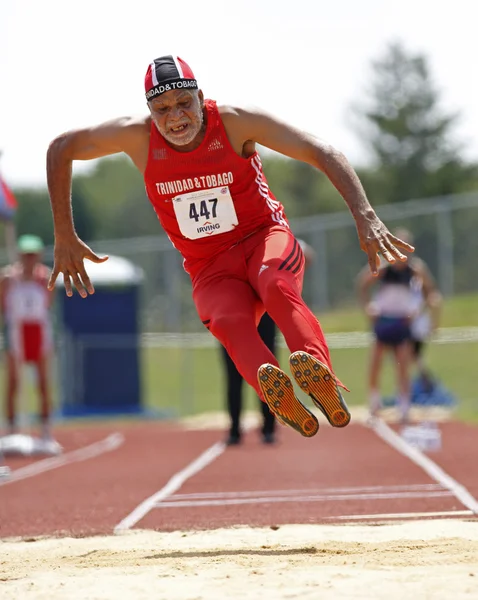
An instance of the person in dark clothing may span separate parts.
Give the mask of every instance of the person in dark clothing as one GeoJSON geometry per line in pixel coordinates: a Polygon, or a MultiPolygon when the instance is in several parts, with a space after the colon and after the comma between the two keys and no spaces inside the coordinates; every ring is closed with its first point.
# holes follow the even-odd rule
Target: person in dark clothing
{"type": "MultiPolygon", "coordinates": [[[[226,440],[226,445],[237,445],[241,443],[242,435],[240,424],[242,409],[242,401],[243,379],[229,355],[223,346],[222,353],[226,371],[227,407],[230,419],[230,427],[228,436],[226,440]]],[[[262,424],[261,433],[263,444],[274,444],[276,440],[276,418],[270,411],[267,404],[259,400],[262,415],[262,424]]],[[[276,356],[276,334],[277,328],[275,323],[268,313],[264,313],[258,325],[258,331],[261,338],[272,353],[276,356]]],[[[304,269],[306,270],[314,258],[315,251],[304,241],[299,239],[298,241],[303,252],[305,261],[304,269]]]]}
{"type": "MultiPolygon", "coordinates": [[[[229,435],[226,441],[227,445],[238,445],[241,441],[240,419],[242,410],[242,401],[243,379],[229,355],[223,346],[222,351],[226,370],[227,380],[227,406],[231,422],[229,435]]],[[[276,345],[276,325],[269,315],[265,312],[257,328],[262,339],[271,352],[275,355],[276,345]]],[[[268,405],[259,399],[260,408],[262,413],[263,423],[261,430],[262,439],[265,444],[271,444],[275,442],[275,432],[276,420],[273,414],[269,410],[268,405]]]]}

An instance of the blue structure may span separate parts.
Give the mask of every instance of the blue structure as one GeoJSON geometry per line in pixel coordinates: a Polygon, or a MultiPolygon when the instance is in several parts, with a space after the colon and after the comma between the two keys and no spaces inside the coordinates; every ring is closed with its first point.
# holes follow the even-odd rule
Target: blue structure
{"type": "Polygon", "coordinates": [[[140,365],[139,296],[143,275],[142,270],[124,258],[112,256],[104,263],[97,264],[86,261],[85,266],[95,289],[95,294],[84,299],[76,293],[70,299],[65,294],[62,281],[59,282],[58,294],[61,332],[59,350],[59,367],[61,398],[61,414],[66,417],[97,416],[138,413],[142,411],[141,397],[140,365]]]}

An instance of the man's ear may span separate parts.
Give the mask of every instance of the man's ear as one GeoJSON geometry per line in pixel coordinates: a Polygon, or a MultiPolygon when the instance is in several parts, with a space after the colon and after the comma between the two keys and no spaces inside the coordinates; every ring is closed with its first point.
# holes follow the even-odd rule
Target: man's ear
{"type": "Polygon", "coordinates": [[[204,96],[202,90],[199,90],[198,93],[198,97],[200,104],[201,108],[205,107],[204,106],[204,96]]]}

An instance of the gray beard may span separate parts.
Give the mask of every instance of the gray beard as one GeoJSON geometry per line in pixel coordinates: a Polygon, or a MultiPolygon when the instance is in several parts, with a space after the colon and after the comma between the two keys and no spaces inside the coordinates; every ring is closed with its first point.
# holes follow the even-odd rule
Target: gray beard
{"type": "Polygon", "coordinates": [[[156,124],[156,126],[159,132],[166,141],[173,145],[179,146],[183,146],[187,145],[192,142],[201,130],[204,122],[204,117],[202,109],[200,109],[197,115],[197,119],[190,123],[187,135],[179,140],[173,135],[169,134],[169,132],[163,129],[156,124]]]}

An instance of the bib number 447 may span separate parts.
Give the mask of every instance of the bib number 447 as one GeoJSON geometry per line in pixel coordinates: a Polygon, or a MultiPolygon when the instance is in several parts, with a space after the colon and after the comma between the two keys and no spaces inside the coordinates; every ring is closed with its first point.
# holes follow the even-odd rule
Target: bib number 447
{"type": "Polygon", "coordinates": [[[189,210],[189,219],[194,219],[197,223],[202,218],[207,220],[211,218],[217,218],[217,210],[216,210],[218,199],[216,198],[212,198],[207,200],[201,200],[199,204],[199,213],[198,211],[198,207],[196,202],[191,202],[189,210]]]}
{"type": "Polygon", "coordinates": [[[228,186],[186,193],[173,198],[173,207],[180,231],[187,239],[195,239],[225,233],[232,230],[238,225],[238,221],[232,197],[228,186]]]}

